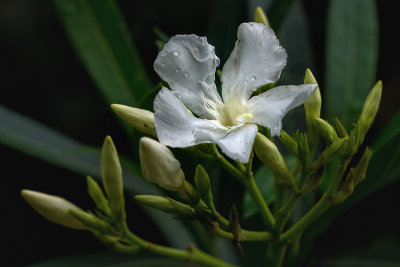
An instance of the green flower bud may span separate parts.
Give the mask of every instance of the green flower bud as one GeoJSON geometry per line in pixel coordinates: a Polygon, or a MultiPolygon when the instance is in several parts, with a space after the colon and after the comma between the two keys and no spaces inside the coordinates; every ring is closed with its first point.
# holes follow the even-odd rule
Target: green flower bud
{"type": "Polygon", "coordinates": [[[295,187],[296,185],[294,177],[288,169],[284,160],[281,154],[275,144],[262,134],[257,133],[254,144],[254,148],[257,156],[261,161],[277,175],[278,179],[291,187],[295,187]]]}
{"type": "Polygon", "coordinates": [[[297,157],[299,157],[299,151],[297,142],[288,134],[284,131],[282,130],[281,134],[282,135],[278,136],[279,140],[283,143],[288,150],[290,152],[296,156],[297,157]]]}
{"type": "Polygon", "coordinates": [[[197,190],[200,194],[201,198],[207,202],[212,202],[213,200],[212,191],[211,193],[210,179],[207,173],[204,168],[200,165],[197,165],[196,170],[195,176],[194,178],[195,186],[197,190]]]}
{"type": "Polygon", "coordinates": [[[112,104],[111,107],[114,112],[122,119],[136,129],[144,133],[154,136],[156,136],[154,129],[154,113],[147,110],[131,107],[124,105],[116,104],[112,104]]]}
{"type": "Polygon", "coordinates": [[[382,82],[380,81],[379,80],[371,90],[366,99],[364,103],[362,111],[358,121],[358,124],[360,128],[360,136],[359,140],[360,144],[362,143],[366,134],[374,121],[374,120],[379,108],[381,96],[382,94],[382,82]]]}
{"type": "Polygon", "coordinates": [[[195,213],[194,209],[188,205],[179,202],[167,197],[156,196],[150,195],[138,195],[134,197],[140,203],[153,208],[164,211],[164,212],[176,214],[183,217],[192,217],[196,214],[195,213]]]}
{"type": "Polygon", "coordinates": [[[48,220],[55,223],[62,225],[69,228],[81,230],[87,230],[90,229],[81,222],[74,217],[70,212],[72,210],[84,211],[70,202],[60,197],[39,192],[30,190],[22,190],[21,193],[22,196],[28,203],[32,208],[48,220]]]}
{"type": "Polygon", "coordinates": [[[255,11],[254,18],[254,22],[261,23],[269,27],[269,22],[266,15],[261,7],[257,7],[255,11]]]}
{"type": "Polygon", "coordinates": [[[338,138],[338,137],[335,130],[334,129],[328,122],[322,119],[318,118],[314,118],[314,125],[315,127],[318,131],[321,136],[327,141],[331,143],[332,142],[338,138]]]}
{"type": "Polygon", "coordinates": [[[359,129],[359,125],[357,124],[353,130],[351,131],[347,141],[343,147],[342,151],[341,152],[341,156],[346,159],[353,156],[357,151],[360,143],[359,139],[360,137],[359,129]]]}
{"type": "Polygon", "coordinates": [[[104,196],[103,192],[98,183],[89,176],[87,176],[87,180],[88,192],[92,199],[95,203],[97,208],[98,209],[106,215],[111,215],[111,213],[108,201],[106,197],[104,196]]]}
{"type": "Polygon", "coordinates": [[[338,118],[334,118],[335,129],[338,136],[338,137],[343,138],[348,137],[348,134],[346,130],[338,118]]]}
{"type": "MultiPolygon", "coordinates": [[[[318,134],[313,123],[313,118],[320,118],[321,106],[321,96],[320,91],[318,86],[313,93],[304,104],[305,113],[306,119],[306,127],[310,150],[313,152],[318,144],[318,134]]],[[[307,69],[305,75],[304,80],[304,84],[318,84],[310,69],[307,69]]]]}
{"type": "Polygon", "coordinates": [[[113,218],[119,221],[125,220],[126,215],[125,213],[123,188],[122,171],[116,148],[110,136],[106,136],[102,149],[100,162],[101,176],[104,188],[110,202],[110,207],[113,218]]]}
{"type": "Polygon", "coordinates": [[[171,191],[182,191],[184,186],[185,176],[180,166],[180,162],[176,159],[170,150],[164,145],[150,138],[142,137],[140,140],[139,150],[141,167],[144,177],[150,182],[155,183],[164,188],[171,191]]]}
{"type": "Polygon", "coordinates": [[[99,218],[95,215],[93,213],[82,211],[84,210],[72,209],[70,212],[72,216],[88,227],[92,230],[96,230],[104,234],[111,234],[115,235],[117,233],[115,229],[108,223],[99,218]]]}

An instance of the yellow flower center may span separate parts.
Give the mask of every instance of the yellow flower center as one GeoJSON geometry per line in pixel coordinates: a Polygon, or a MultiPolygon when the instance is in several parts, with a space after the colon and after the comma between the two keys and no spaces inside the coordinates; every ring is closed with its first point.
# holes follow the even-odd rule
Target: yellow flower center
{"type": "Polygon", "coordinates": [[[229,99],[225,103],[221,103],[216,106],[217,114],[217,118],[220,123],[226,127],[230,127],[235,126],[239,124],[249,123],[253,116],[252,114],[248,112],[248,109],[244,102],[240,98],[233,97],[229,99]]]}

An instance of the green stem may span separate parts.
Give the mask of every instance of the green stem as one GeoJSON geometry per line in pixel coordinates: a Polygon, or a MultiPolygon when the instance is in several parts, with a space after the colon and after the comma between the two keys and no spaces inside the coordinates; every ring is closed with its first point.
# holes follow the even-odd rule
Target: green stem
{"type": "Polygon", "coordinates": [[[187,251],[168,247],[156,244],[146,241],[139,237],[135,235],[128,230],[125,234],[127,239],[133,243],[139,245],[143,249],[149,250],[151,252],[156,254],[173,258],[190,262],[194,262],[202,264],[205,266],[216,267],[230,267],[234,266],[218,259],[205,253],[194,247],[189,247],[187,251]]]}
{"type": "Polygon", "coordinates": [[[292,194],[291,196],[282,209],[281,209],[277,212],[276,223],[273,232],[275,235],[279,236],[283,229],[289,217],[291,212],[298,202],[299,198],[300,200],[300,195],[294,195],[292,194]]]}
{"type": "Polygon", "coordinates": [[[243,173],[234,166],[221,155],[218,150],[216,144],[210,144],[210,148],[213,154],[215,159],[219,161],[224,169],[226,170],[232,175],[238,179],[241,180],[245,179],[246,177],[243,173]]]}
{"type": "MultiPolygon", "coordinates": [[[[241,230],[241,237],[240,241],[269,241],[273,240],[273,236],[270,232],[254,231],[241,230]]],[[[218,227],[217,227],[213,229],[213,233],[221,237],[232,240],[236,240],[233,234],[229,232],[225,231],[218,227]]]]}
{"type": "Polygon", "coordinates": [[[326,194],[324,194],[320,200],[295,224],[280,236],[280,240],[279,240],[281,244],[287,243],[288,241],[296,235],[301,233],[317,218],[327,209],[332,205],[328,199],[326,194]]]}
{"type": "MultiPolygon", "coordinates": [[[[266,231],[252,231],[241,229],[242,241],[271,241],[273,237],[273,236],[270,232],[266,231]]],[[[225,229],[229,229],[229,221],[222,216],[218,212],[217,217],[218,223],[224,227],[225,229]]],[[[229,232],[230,236],[225,238],[232,239],[233,239],[233,234],[229,232]],[[231,236],[232,238],[229,237],[231,236]]]]}
{"type": "Polygon", "coordinates": [[[245,180],[244,185],[251,196],[257,207],[264,222],[267,226],[267,227],[272,228],[275,224],[275,219],[272,214],[269,208],[259,190],[252,175],[245,180]]]}
{"type": "Polygon", "coordinates": [[[288,191],[287,187],[282,184],[277,182],[278,178],[276,177],[274,177],[275,196],[274,207],[273,205],[274,211],[275,216],[280,209],[281,209],[287,198],[289,190],[288,191]]]}

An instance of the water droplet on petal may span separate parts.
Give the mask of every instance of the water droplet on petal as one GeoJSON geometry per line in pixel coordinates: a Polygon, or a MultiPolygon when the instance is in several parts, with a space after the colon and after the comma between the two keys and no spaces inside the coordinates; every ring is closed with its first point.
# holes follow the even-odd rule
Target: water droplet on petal
{"type": "Polygon", "coordinates": [[[166,56],[166,52],[162,51],[160,54],[160,56],[166,56]]]}
{"type": "Polygon", "coordinates": [[[180,72],[180,68],[177,68],[176,71],[178,74],[180,72]]]}
{"type": "Polygon", "coordinates": [[[174,50],[176,51],[173,51],[173,55],[176,56],[180,56],[180,52],[178,50],[174,50]]]}
{"type": "Polygon", "coordinates": [[[189,74],[187,73],[189,72],[185,72],[184,75],[186,77],[188,77],[189,74]]]}
{"type": "Polygon", "coordinates": [[[252,82],[256,81],[257,77],[256,79],[256,76],[252,76],[251,79],[252,82]]]}
{"type": "Polygon", "coordinates": [[[194,54],[195,52],[196,54],[200,52],[199,51],[198,48],[195,48],[194,50],[194,54]]]}
{"type": "Polygon", "coordinates": [[[263,61],[265,64],[267,62],[267,58],[264,58],[263,61]]]}
{"type": "Polygon", "coordinates": [[[165,63],[160,63],[161,68],[162,67],[165,67],[165,63]]]}

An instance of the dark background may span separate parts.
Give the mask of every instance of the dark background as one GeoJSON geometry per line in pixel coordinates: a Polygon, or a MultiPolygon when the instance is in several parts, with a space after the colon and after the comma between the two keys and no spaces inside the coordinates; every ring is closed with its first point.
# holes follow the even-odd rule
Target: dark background
{"type": "MultiPolygon", "coordinates": [[[[0,71],[1,104],[79,141],[94,146],[99,146],[107,134],[115,137],[117,147],[124,155],[133,155],[126,145],[127,138],[121,130],[112,113],[97,92],[90,78],[76,56],[64,32],[51,1],[27,0],[0,0],[0,71]]],[[[104,247],[88,233],[70,230],[48,222],[33,211],[20,197],[19,190],[26,188],[62,196],[84,208],[91,208],[92,204],[86,193],[86,186],[84,177],[49,164],[4,146],[0,144],[0,192],[2,212],[0,223],[0,241],[6,247],[1,250],[2,260],[16,266],[24,265],[51,258],[79,253],[105,251],[104,247]]],[[[400,239],[399,223],[392,212],[398,210],[398,192],[400,186],[398,182],[375,193],[348,211],[336,220],[329,231],[317,239],[313,257],[320,258],[342,255],[350,250],[359,250],[376,246],[382,249],[399,245],[400,239]]],[[[180,33],[194,33],[206,36],[209,20],[214,6],[212,1],[193,2],[185,1],[118,1],[148,72],[155,85],[158,79],[151,67],[157,53],[152,26],[158,26],[169,35],[180,33]]],[[[399,107],[400,67],[400,44],[397,37],[399,24],[398,13],[400,1],[377,1],[380,26],[379,57],[377,79],[383,80],[384,88],[381,109],[373,129],[367,140],[372,140],[378,129],[384,126],[399,107]]],[[[303,1],[308,15],[316,63],[316,73],[322,75],[327,1],[303,1]]],[[[152,225],[135,206],[128,202],[129,220],[136,232],[148,239],[161,242],[157,232],[149,231],[152,225]]],[[[251,19],[246,16],[247,12],[242,10],[243,21],[251,19]]]]}

